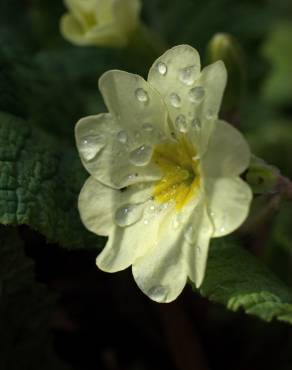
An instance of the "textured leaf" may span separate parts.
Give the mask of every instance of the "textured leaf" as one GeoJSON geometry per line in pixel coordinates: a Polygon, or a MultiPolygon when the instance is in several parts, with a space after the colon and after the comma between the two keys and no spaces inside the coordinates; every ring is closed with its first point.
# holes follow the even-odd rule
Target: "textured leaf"
{"type": "Polygon", "coordinates": [[[60,362],[56,356],[53,349],[52,337],[49,330],[49,325],[54,305],[56,299],[55,295],[49,292],[46,287],[34,281],[34,266],[31,260],[25,256],[23,248],[22,241],[14,229],[1,227],[0,230],[0,286],[1,290],[0,311],[0,368],[4,370],[50,370],[52,369],[59,370],[68,368],[60,362]]]}
{"type": "Polygon", "coordinates": [[[235,311],[241,308],[247,313],[257,316],[267,321],[271,321],[274,318],[281,321],[285,321],[292,324],[292,292],[259,261],[244,249],[238,247],[235,243],[229,242],[221,242],[215,241],[212,246],[207,268],[205,280],[200,290],[201,294],[211,300],[222,304],[231,310],[235,311]]]}
{"type": "Polygon", "coordinates": [[[76,204],[79,191],[87,175],[83,170],[75,150],[39,131],[30,127],[24,120],[0,111],[0,222],[6,225],[16,225],[27,224],[41,233],[50,241],[69,247],[97,247],[102,239],[99,239],[94,235],[86,231],[79,218],[76,204]]]}

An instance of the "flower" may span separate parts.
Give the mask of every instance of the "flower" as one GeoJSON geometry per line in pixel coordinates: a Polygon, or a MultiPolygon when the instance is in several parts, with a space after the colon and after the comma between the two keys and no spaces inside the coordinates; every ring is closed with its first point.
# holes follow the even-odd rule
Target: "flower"
{"type": "Polygon", "coordinates": [[[188,278],[199,287],[204,277],[210,238],[223,236],[230,233],[240,226],[247,216],[252,196],[250,188],[239,176],[248,166],[250,159],[250,150],[242,135],[234,127],[217,118],[227,77],[224,64],[220,61],[200,70],[200,58],[198,52],[188,45],[180,45],[169,50],[154,63],[149,72],[148,81],[136,75],[116,70],[107,72],[99,79],[99,86],[109,113],[82,118],[76,125],[76,139],[81,159],[90,176],[82,188],[79,198],[79,211],[84,225],[92,232],[109,237],[106,246],[96,259],[99,269],[110,272],[120,271],[132,265],[134,279],[143,292],[156,302],[170,302],[180,294],[188,278]]]}
{"type": "Polygon", "coordinates": [[[126,45],[130,33],[134,31],[138,25],[139,19],[138,19],[141,6],[140,0],[63,0],[69,11],[61,19],[60,28],[64,38],[73,43],[79,45],[88,45],[111,46],[122,47],[126,45]]]}

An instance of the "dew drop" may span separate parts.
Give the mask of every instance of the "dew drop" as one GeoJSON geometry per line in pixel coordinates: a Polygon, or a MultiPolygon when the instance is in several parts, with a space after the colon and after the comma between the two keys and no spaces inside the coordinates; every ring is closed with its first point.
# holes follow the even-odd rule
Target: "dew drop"
{"type": "Polygon", "coordinates": [[[124,144],[126,143],[128,139],[128,135],[127,135],[126,131],[121,131],[117,134],[117,138],[120,143],[124,144]]]}
{"type": "Polygon", "coordinates": [[[191,123],[192,128],[197,131],[199,131],[201,128],[201,122],[199,118],[194,118],[191,123]]]}
{"type": "Polygon", "coordinates": [[[203,87],[199,86],[198,86],[191,89],[190,88],[189,95],[189,100],[194,103],[200,103],[203,99],[205,95],[205,89],[203,87]]]}
{"type": "Polygon", "coordinates": [[[175,124],[178,130],[183,133],[187,132],[187,126],[186,117],[183,115],[181,114],[176,117],[175,124]]]}
{"type": "Polygon", "coordinates": [[[149,210],[152,214],[156,209],[157,208],[153,205],[152,204],[149,208],[149,210]]]}
{"type": "Polygon", "coordinates": [[[123,227],[129,226],[135,223],[141,219],[142,215],[142,207],[138,205],[128,204],[121,207],[116,210],[114,218],[115,222],[118,226],[123,227]]]}
{"type": "Polygon", "coordinates": [[[162,62],[158,62],[157,65],[157,69],[159,73],[163,76],[165,76],[167,72],[167,66],[166,64],[162,62]]]}
{"type": "Polygon", "coordinates": [[[192,225],[188,225],[185,230],[184,235],[185,238],[187,242],[191,244],[194,243],[195,239],[195,234],[194,229],[192,225]]]}
{"type": "Polygon", "coordinates": [[[173,107],[178,108],[181,106],[181,99],[178,94],[174,93],[171,93],[169,97],[170,97],[170,102],[173,107]]]}
{"type": "Polygon", "coordinates": [[[180,219],[179,215],[176,215],[173,219],[172,223],[172,227],[175,229],[178,229],[181,225],[181,217],[180,219]]]}
{"type": "Polygon", "coordinates": [[[188,86],[192,85],[195,81],[198,75],[199,71],[199,70],[198,66],[194,65],[192,65],[179,70],[179,78],[182,83],[188,86]]]}
{"type": "Polygon", "coordinates": [[[104,147],[106,143],[105,142],[104,136],[100,135],[92,135],[81,138],[79,147],[80,153],[85,161],[90,161],[94,159],[97,155],[104,147]]]}
{"type": "Polygon", "coordinates": [[[154,286],[148,290],[147,295],[153,299],[154,300],[160,302],[164,301],[167,297],[168,291],[167,287],[166,287],[162,285],[156,285],[158,286],[154,286]]]}
{"type": "Polygon", "coordinates": [[[220,227],[220,232],[223,233],[225,232],[225,227],[223,226],[220,227]]]}
{"type": "Polygon", "coordinates": [[[208,109],[206,113],[206,117],[209,121],[210,120],[214,119],[216,115],[214,111],[212,109],[208,109]]]}
{"type": "Polygon", "coordinates": [[[135,95],[139,102],[143,103],[147,103],[149,99],[148,93],[142,88],[139,88],[135,90],[135,95]]]}
{"type": "Polygon", "coordinates": [[[130,162],[136,166],[144,166],[149,163],[150,160],[152,155],[152,147],[148,145],[143,145],[138,148],[134,150],[130,153],[129,158],[130,162]]]}
{"type": "Polygon", "coordinates": [[[146,131],[147,132],[151,132],[153,129],[153,125],[149,123],[145,123],[142,125],[142,129],[146,131]]]}
{"type": "Polygon", "coordinates": [[[193,155],[192,160],[196,162],[197,161],[200,159],[200,155],[198,154],[194,156],[193,155]]]}

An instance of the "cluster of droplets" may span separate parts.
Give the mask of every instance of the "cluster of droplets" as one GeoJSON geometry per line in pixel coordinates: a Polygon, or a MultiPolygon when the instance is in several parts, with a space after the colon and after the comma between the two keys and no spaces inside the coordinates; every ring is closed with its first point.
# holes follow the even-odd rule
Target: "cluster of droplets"
{"type": "MultiPolygon", "coordinates": [[[[198,65],[190,65],[179,70],[178,75],[180,82],[190,88],[188,92],[188,98],[191,103],[196,104],[200,104],[205,99],[206,93],[204,86],[197,86],[191,87],[198,79],[200,75],[200,69],[198,65]]],[[[168,97],[170,102],[171,106],[177,109],[182,107],[182,100],[179,94],[175,92],[171,92],[168,97]]],[[[168,72],[168,67],[166,63],[160,61],[156,65],[156,69],[161,76],[166,76],[168,72]]],[[[216,113],[212,109],[208,109],[204,117],[208,120],[212,120],[216,117],[216,113]]],[[[185,124],[184,124],[181,116],[177,117],[179,127],[179,131],[185,132],[185,124]]],[[[191,128],[200,129],[201,125],[196,123],[199,119],[195,118],[191,128]]]]}

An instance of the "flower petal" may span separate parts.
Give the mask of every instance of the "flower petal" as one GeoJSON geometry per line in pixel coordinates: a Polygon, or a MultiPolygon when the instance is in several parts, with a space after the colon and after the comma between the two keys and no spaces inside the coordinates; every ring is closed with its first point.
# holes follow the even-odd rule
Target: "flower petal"
{"type": "MultiPolygon", "coordinates": [[[[204,274],[207,255],[208,251],[202,249],[202,253],[197,254],[196,250],[198,238],[196,236],[195,242],[190,242],[189,226],[193,225],[195,231],[200,225],[201,207],[200,205],[202,200],[194,197],[186,206],[182,212],[178,213],[175,207],[169,210],[160,221],[157,231],[157,235],[151,233],[151,236],[154,241],[153,247],[141,258],[134,263],[132,269],[135,280],[140,289],[154,301],[166,303],[175,300],[183,289],[188,275],[196,282],[201,282],[204,274]]],[[[201,194],[197,195],[200,198],[201,194]]]]}
{"type": "Polygon", "coordinates": [[[132,186],[122,191],[113,189],[103,185],[91,176],[85,183],[80,193],[78,205],[79,210],[82,221],[89,230],[99,235],[109,236],[108,242],[103,250],[98,256],[96,261],[99,268],[105,271],[112,272],[123,270],[132,264],[136,259],[144,254],[151,247],[153,242],[149,235],[156,234],[155,230],[158,224],[157,219],[161,214],[153,214],[149,215],[151,203],[152,186],[145,187],[137,186],[132,186]],[[132,206],[136,213],[131,215],[123,210],[130,210],[132,206]],[[123,221],[125,226],[120,226],[123,221]]]}
{"type": "Polygon", "coordinates": [[[65,39],[78,45],[86,45],[87,41],[84,35],[84,30],[80,22],[76,19],[74,15],[67,13],[66,14],[62,16],[60,23],[60,30],[62,34],[62,35],[65,39]]]}
{"type": "Polygon", "coordinates": [[[181,246],[185,241],[182,233],[177,233],[172,230],[170,225],[164,234],[150,251],[145,255],[134,263],[133,262],[132,270],[135,281],[139,287],[148,297],[157,302],[166,303],[174,300],[181,292],[186,284],[187,276],[187,270],[185,261],[182,257],[182,251],[181,246]]]}
{"type": "Polygon", "coordinates": [[[211,136],[206,153],[201,162],[202,169],[205,177],[213,177],[236,176],[245,171],[248,167],[250,160],[251,153],[248,145],[242,134],[235,128],[226,122],[219,120],[216,124],[211,136]]]}
{"type": "MultiPolygon", "coordinates": [[[[89,116],[82,119],[78,122],[75,128],[75,133],[77,145],[83,165],[94,178],[106,185],[116,188],[121,188],[131,184],[152,181],[161,178],[161,171],[154,163],[150,162],[152,152],[151,145],[147,143],[147,138],[141,138],[142,143],[138,149],[132,150],[131,136],[120,125],[124,121],[118,121],[109,114],[101,114],[96,116],[89,116]],[[137,158],[141,161],[137,164],[137,158]]],[[[148,140],[150,144],[150,139],[150,134],[148,140]]]]}
{"type": "Polygon", "coordinates": [[[132,139],[133,145],[138,145],[145,140],[152,143],[159,142],[162,136],[168,134],[167,113],[162,97],[140,76],[117,70],[114,70],[104,73],[99,80],[99,87],[109,111],[132,139]]]}
{"type": "Polygon", "coordinates": [[[114,219],[116,210],[121,206],[127,204],[140,204],[146,202],[151,196],[152,189],[150,185],[148,187],[144,186],[132,186],[126,189],[120,190],[113,189],[104,185],[92,177],[89,177],[82,188],[79,196],[78,207],[82,221],[89,230],[99,235],[108,236],[115,226],[115,222],[114,219]]]}
{"type": "Polygon", "coordinates": [[[220,237],[229,234],[239,227],[243,223],[247,216],[252,198],[252,192],[249,186],[241,179],[238,177],[222,178],[213,179],[209,178],[206,182],[206,191],[208,199],[208,204],[211,216],[214,224],[215,230],[213,237],[220,237]]]}
{"type": "Polygon", "coordinates": [[[210,240],[213,236],[214,231],[214,227],[208,214],[204,198],[202,197],[201,201],[191,214],[189,221],[185,228],[185,238],[187,242],[184,247],[184,251],[188,266],[188,276],[195,284],[197,288],[202,284],[205,274],[207,260],[210,240]]]}
{"type": "Polygon", "coordinates": [[[219,111],[221,102],[227,79],[226,69],[222,61],[220,61],[206,67],[200,72],[200,60],[198,52],[193,48],[187,45],[181,45],[171,49],[161,56],[153,65],[150,70],[148,78],[149,83],[158,90],[163,97],[167,106],[170,116],[172,128],[177,132],[181,131],[185,132],[188,139],[196,148],[198,152],[202,153],[207,143],[219,111]],[[181,130],[180,124],[183,120],[186,128],[181,130]]]}
{"type": "Polygon", "coordinates": [[[95,17],[95,14],[97,10],[97,1],[95,0],[64,0],[64,2],[66,6],[70,12],[79,23],[83,30],[85,30],[88,24],[87,19],[92,16],[95,17]]]}
{"type": "Polygon", "coordinates": [[[114,23],[107,24],[102,26],[97,25],[91,28],[86,30],[82,25],[75,17],[74,15],[68,13],[62,16],[60,24],[60,29],[62,34],[65,39],[77,45],[83,46],[90,45],[118,46],[122,46],[125,42],[124,38],[117,27],[114,23]]]}

